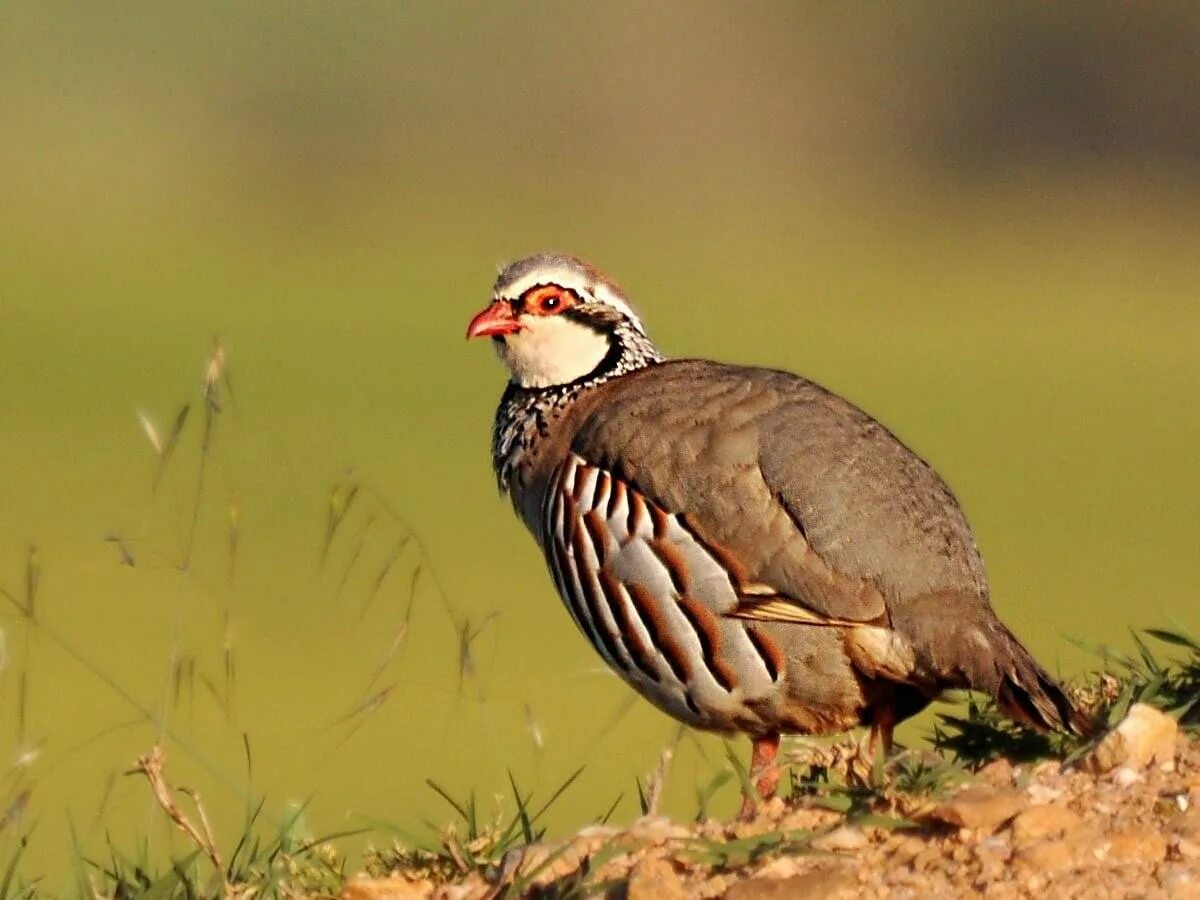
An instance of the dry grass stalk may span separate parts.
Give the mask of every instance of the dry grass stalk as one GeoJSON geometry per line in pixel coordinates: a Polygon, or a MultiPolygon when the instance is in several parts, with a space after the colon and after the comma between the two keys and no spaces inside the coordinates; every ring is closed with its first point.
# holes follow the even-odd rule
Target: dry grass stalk
{"type": "Polygon", "coordinates": [[[673,747],[665,747],[662,752],[656,768],[649,776],[647,786],[647,814],[651,816],[657,816],[663,789],[673,756],[673,747]]]}
{"type": "Polygon", "coordinates": [[[31,795],[31,789],[25,788],[17,793],[14,798],[0,816],[0,833],[11,827],[16,827],[20,822],[28,805],[31,795]]]}
{"type": "Polygon", "coordinates": [[[35,620],[35,602],[41,577],[41,568],[40,557],[36,546],[31,545],[28,549],[26,571],[26,600],[25,609],[27,617],[31,620],[35,620]]]}
{"type": "MultiPolygon", "coordinates": [[[[174,801],[171,788],[166,781],[164,770],[165,756],[161,744],[155,744],[151,751],[138,759],[133,770],[126,774],[141,774],[146,777],[156,801],[167,815],[192,843],[206,855],[224,880],[225,871],[205,809],[199,795],[194,789],[182,787],[177,790],[190,798],[199,815],[202,830],[197,828],[174,801]]],[[[231,888],[226,881],[226,897],[231,895],[231,888]]]]}
{"type": "Polygon", "coordinates": [[[212,349],[206,365],[204,380],[204,398],[211,409],[220,411],[219,396],[219,388],[226,365],[226,351],[222,340],[219,336],[214,338],[212,349]]]}
{"type": "Polygon", "coordinates": [[[228,560],[227,579],[230,586],[234,585],[240,541],[241,507],[240,501],[235,498],[230,503],[227,511],[228,519],[228,536],[227,540],[228,554],[228,560]]]}

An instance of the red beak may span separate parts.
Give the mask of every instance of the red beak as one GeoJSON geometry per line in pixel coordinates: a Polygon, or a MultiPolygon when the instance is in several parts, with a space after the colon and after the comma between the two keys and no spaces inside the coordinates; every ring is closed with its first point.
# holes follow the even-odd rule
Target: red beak
{"type": "Polygon", "coordinates": [[[501,300],[497,300],[473,318],[468,327],[466,337],[471,338],[502,335],[514,333],[520,330],[520,326],[513,314],[510,304],[501,300]]]}

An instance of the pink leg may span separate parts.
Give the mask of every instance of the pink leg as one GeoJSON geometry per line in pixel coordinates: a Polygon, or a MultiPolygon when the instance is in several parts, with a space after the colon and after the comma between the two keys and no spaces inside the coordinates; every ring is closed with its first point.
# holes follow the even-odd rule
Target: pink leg
{"type": "Polygon", "coordinates": [[[769,800],[775,794],[780,776],[779,770],[775,763],[780,743],[780,736],[777,732],[762,737],[754,738],[752,742],[752,754],[750,768],[750,778],[755,781],[758,797],[744,796],[741,817],[746,818],[751,817],[759,802],[769,800]]]}
{"type": "Polygon", "coordinates": [[[873,764],[881,743],[884,759],[891,755],[893,744],[893,734],[896,722],[894,711],[887,707],[878,707],[875,712],[872,721],[868,747],[870,758],[873,764]]]}

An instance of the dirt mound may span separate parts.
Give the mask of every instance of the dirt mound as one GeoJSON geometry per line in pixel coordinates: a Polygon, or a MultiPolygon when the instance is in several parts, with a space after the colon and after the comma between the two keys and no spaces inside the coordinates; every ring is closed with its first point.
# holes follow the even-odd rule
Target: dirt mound
{"type": "Polygon", "coordinates": [[[1200,742],[1177,732],[1173,718],[1136,705],[1122,725],[1087,755],[1067,766],[1057,760],[1017,764],[1001,758],[969,774],[942,761],[917,756],[891,775],[887,789],[804,785],[788,800],[772,799],[749,821],[684,825],[648,816],[625,828],[592,826],[564,841],[516,847],[488,870],[459,871],[434,855],[380,853],[375,865],[393,870],[386,876],[348,881],[344,900],[398,900],[411,897],[478,898],[506,896],[611,896],[642,900],[650,898],[727,897],[736,900],[781,897],[831,898],[1024,897],[1200,897],[1200,742]]]}

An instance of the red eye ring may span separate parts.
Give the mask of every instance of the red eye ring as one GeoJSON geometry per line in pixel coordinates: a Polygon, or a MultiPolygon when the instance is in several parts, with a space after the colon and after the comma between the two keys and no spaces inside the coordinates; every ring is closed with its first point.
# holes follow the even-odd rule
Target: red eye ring
{"type": "Polygon", "coordinates": [[[537,285],[524,292],[516,303],[517,307],[536,315],[554,315],[574,305],[575,295],[568,289],[553,284],[537,285]]]}

